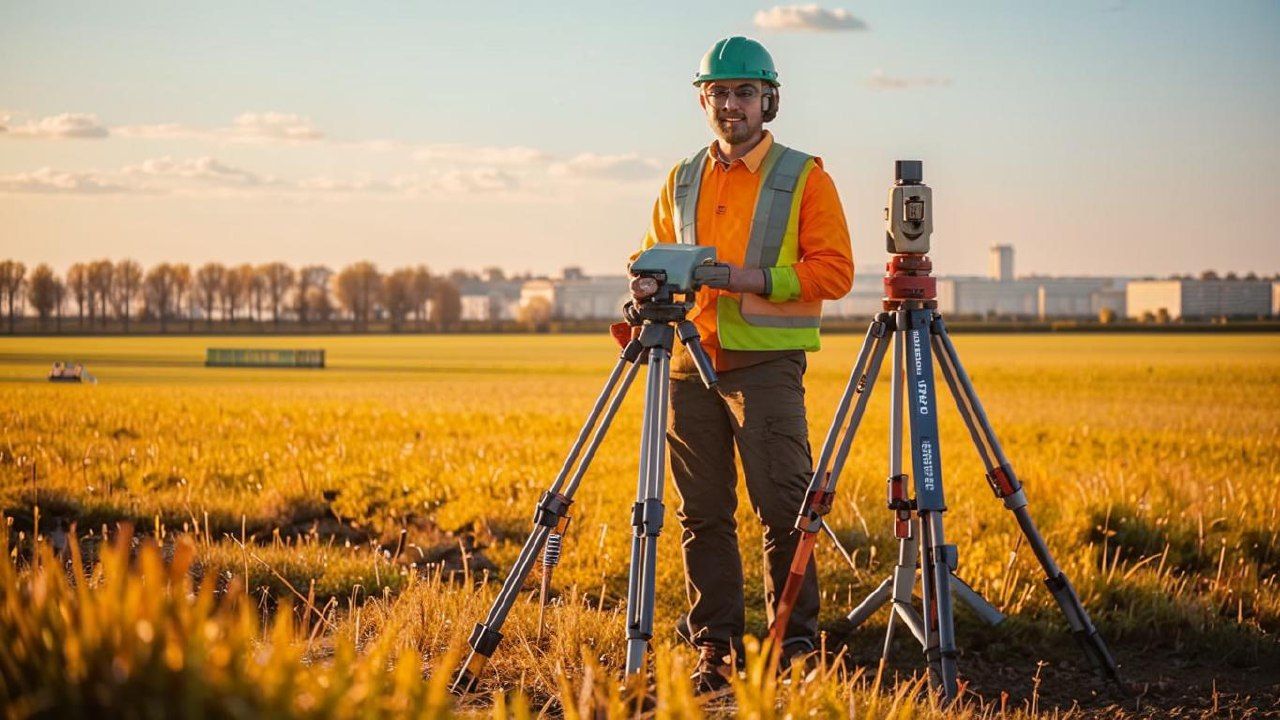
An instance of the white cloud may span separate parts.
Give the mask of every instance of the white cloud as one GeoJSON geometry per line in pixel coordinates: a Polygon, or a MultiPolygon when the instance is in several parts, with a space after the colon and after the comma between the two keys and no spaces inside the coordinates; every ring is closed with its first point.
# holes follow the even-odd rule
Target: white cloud
{"type": "Polygon", "coordinates": [[[325,134],[315,126],[311,119],[297,114],[269,111],[265,112],[245,112],[234,118],[230,126],[207,129],[174,123],[122,126],[111,129],[114,135],[135,139],[163,140],[190,139],[218,142],[280,142],[291,143],[324,140],[325,134]]]}
{"type": "Polygon", "coordinates": [[[304,179],[298,182],[297,186],[300,190],[327,193],[348,193],[389,192],[396,189],[391,183],[375,179],[367,174],[358,174],[350,180],[337,179],[330,176],[320,176],[304,179]]]}
{"type": "Polygon", "coordinates": [[[328,195],[361,194],[383,194],[391,196],[414,197],[449,195],[467,195],[509,193],[520,188],[521,180],[515,175],[498,168],[484,167],[464,170],[457,169],[423,174],[416,173],[396,175],[386,179],[378,179],[366,173],[359,173],[347,180],[326,175],[302,179],[289,189],[306,193],[318,193],[328,195]]]}
{"type": "Polygon", "coordinates": [[[271,177],[230,165],[211,157],[177,159],[166,156],[147,160],[112,171],[67,171],[44,167],[31,172],[0,176],[0,192],[29,193],[88,194],[120,193],[139,194],[212,195],[226,196],[229,192],[241,195],[289,188],[271,177]]]}
{"type": "Polygon", "coordinates": [[[413,152],[414,159],[424,162],[438,162],[509,166],[514,165],[527,165],[545,162],[551,157],[543,151],[533,148],[521,146],[502,147],[498,146],[472,146],[461,144],[433,144],[419,147],[413,152]]]}
{"type": "Polygon", "coordinates": [[[401,141],[384,139],[376,139],[372,140],[337,142],[333,143],[336,147],[382,153],[393,151],[410,152],[413,147],[411,144],[401,141]]]}
{"type": "Polygon", "coordinates": [[[878,90],[902,90],[923,87],[940,87],[952,85],[952,79],[948,77],[906,77],[886,75],[882,69],[876,69],[867,80],[867,84],[871,87],[878,90]]]}
{"type": "Polygon", "coordinates": [[[843,8],[828,10],[816,4],[804,5],[776,6],[768,10],[760,10],[755,13],[753,20],[755,26],[763,29],[785,31],[824,31],[863,30],[867,27],[865,23],[843,8]]]}
{"type": "Polygon", "coordinates": [[[112,128],[112,136],[136,139],[179,139],[211,137],[213,133],[174,123],[165,124],[120,126],[112,128]]]}
{"type": "Polygon", "coordinates": [[[64,113],[25,122],[20,125],[8,126],[9,116],[3,116],[4,125],[8,128],[7,134],[13,137],[46,138],[53,139],[84,138],[103,138],[108,136],[109,132],[95,114],[73,113],[64,113]]]}
{"type": "Polygon", "coordinates": [[[317,140],[323,138],[324,134],[316,128],[309,118],[295,114],[276,112],[246,112],[236,117],[229,131],[235,137],[258,140],[317,140]]]}
{"type": "Polygon", "coordinates": [[[0,176],[0,192],[56,194],[100,194],[134,192],[136,189],[117,184],[107,179],[105,175],[95,172],[71,172],[55,170],[47,166],[31,172],[0,176]]]}
{"type": "Polygon", "coordinates": [[[477,168],[465,170],[452,170],[430,179],[424,189],[454,194],[481,194],[505,192],[515,190],[519,185],[517,178],[508,172],[495,168],[477,168]]]}
{"type": "Polygon", "coordinates": [[[642,158],[634,153],[614,155],[600,155],[592,153],[582,153],[564,162],[552,165],[549,171],[551,175],[559,177],[600,179],[621,181],[652,180],[661,174],[661,164],[653,159],[642,158]]]}
{"type": "Polygon", "coordinates": [[[169,156],[145,160],[139,164],[124,168],[123,173],[127,175],[172,178],[188,180],[197,180],[225,186],[251,186],[263,184],[266,179],[251,171],[228,165],[214,158],[207,156],[189,159],[175,159],[169,156]]]}

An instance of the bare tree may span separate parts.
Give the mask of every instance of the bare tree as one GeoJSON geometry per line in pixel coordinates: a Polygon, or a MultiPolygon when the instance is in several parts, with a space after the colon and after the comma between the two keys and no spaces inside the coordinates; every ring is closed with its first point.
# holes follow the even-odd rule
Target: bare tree
{"type": "Polygon", "coordinates": [[[228,269],[222,278],[221,293],[223,313],[226,319],[234,323],[236,316],[237,310],[245,305],[249,294],[249,287],[247,283],[251,282],[253,271],[251,265],[245,264],[228,269]]]}
{"type": "Polygon", "coordinates": [[[278,328],[281,312],[285,297],[295,283],[295,274],[292,268],[282,262],[273,262],[260,266],[259,272],[264,281],[268,303],[271,309],[273,326],[278,328]]]}
{"type": "MultiPolygon", "coordinates": [[[[108,317],[108,304],[111,298],[114,281],[114,264],[109,260],[104,259],[90,263],[88,270],[89,283],[94,300],[99,312],[99,327],[105,327],[108,317]]],[[[91,318],[94,311],[91,307],[91,318]]]]}
{"type": "Polygon", "coordinates": [[[245,315],[256,322],[262,319],[262,301],[266,295],[266,283],[255,266],[245,263],[237,266],[232,272],[239,276],[239,298],[238,307],[243,307],[245,315]]]}
{"type": "Polygon", "coordinates": [[[78,325],[82,330],[84,323],[85,309],[86,303],[92,304],[89,298],[88,267],[82,263],[75,263],[68,269],[66,282],[67,287],[75,301],[77,306],[78,325]]]}
{"type": "Polygon", "coordinates": [[[308,291],[307,307],[315,319],[321,322],[333,320],[333,329],[337,331],[336,315],[328,282],[311,287],[308,291]]]}
{"type": "Polygon", "coordinates": [[[302,267],[298,274],[295,296],[295,309],[302,324],[306,325],[313,319],[328,319],[332,309],[329,293],[329,287],[332,270],[322,264],[302,267]],[[324,315],[318,314],[323,306],[324,315]]]}
{"type": "Polygon", "coordinates": [[[14,333],[15,319],[15,301],[23,285],[26,269],[23,263],[12,260],[6,260],[0,263],[0,289],[7,303],[7,309],[9,333],[14,333]]]}
{"type": "Polygon", "coordinates": [[[370,318],[374,316],[375,310],[380,299],[382,287],[382,277],[373,263],[366,261],[361,261],[345,267],[336,277],[335,288],[338,300],[351,316],[353,321],[353,328],[358,330],[367,329],[370,318]]]}
{"type": "Polygon", "coordinates": [[[402,268],[395,271],[386,277],[384,283],[384,305],[391,319],[393,332],[399,332],[402,324],[415,306],[414,281],[415,271],[411,268],[402,268]]]}
{"type": "Polygon", "coordinates": [[[195,272],[195,294],[199,307],[205,315],[207,328],[212,329],[213,313],[222,289],[226,269],[222,264],[210,262],[203,265],[195,272]]]}
{"type": "Polygon", "coordinates": [[[174,298],[173,307],[178,315],[185,314],[189,333],[194,330],[194,314],[196,293],[192,291],[192,282],[193,278],[190,266],[184,263],[180,263],[171,265],[174,298]]]}
{"type": "Polygon", "coordinates": [[[50,266],[42,263],[35,268],[28,283],[27,290],[28,300],[36,311],[42,327],[45,324],[52,313],[58,301],[58,279],[50,266]]]}
{"type": "Polygon", "coordinates": [[[260,322],[262,318],[262,311],[266,293],[266,279],[257,267],[247,264],[237,267],[242,276],[242,281],[245,286],[244,291],[245,300],[254,322],[260,322]]]}
{"type": "Polygon", "coordinates": [[[143,294],[148,313],[154,316],[159,320],[161,333],[167,332],[167,323],[175,303],[175,276],[173,266],[166,263],[162,263],[153,267],[146,273],[143,283],[143,294]]]}
{"type": "Polygon", "coordinates": [[[116,316],[122,319],[124,333],[129,331],[131,303],[139,296],[143,274],[142,268],[136,261],[129,259],[118,261],[114,270],[114,281],[113,304],[116,316]]]}
{"type": "Polygon", "coordinates": [[[420,265],[414,268],[413,277],[414,313],[420,329],[425,324],[427,304],[431,296],[433,278],[426,265],[420,265]]]}
{"type": "Polygon", "coordinates": [[[461,319],[461,297],[458,287],[452,279],[441,278],[433,282],[431,319],[438,329],[443,330],[451,328],[461,319]]]}
{"type": "Polygon", "coordinates": [[[54,275],[54,294],[55,333],[61,333],[61,329],[66,288],[65,283],[54,275]]]}

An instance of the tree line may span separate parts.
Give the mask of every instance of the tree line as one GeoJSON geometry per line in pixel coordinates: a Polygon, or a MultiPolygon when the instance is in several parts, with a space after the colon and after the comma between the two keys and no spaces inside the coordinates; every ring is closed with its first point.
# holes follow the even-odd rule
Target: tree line
{"type": "Polygon", "coordinates": [[[48,264],[41,263],[29,272],[23,263],[12,260],[0,261],[0,307],[7,319],[9,333],[14,332],[16,319],[24,315],[24,299],[43,329],[106,329],[110,321],[126,333],[138,321],[156,322],[163,333],[176,324],[185,324],[187,331],[196,331],[201,323],[210,330],[216,321],[231,323],[247,320],[279,327],[282,321],[304,326],[345,321],[355,330],[366,330],[372,321],[385,321],[397,332],[411,323],[419,329],[449,329],[461,319],[461,301],[457,280],[468,276],[463,272],[439,277],[421,265],[381,272],[374,263],[360,260],[336,271],[322,264],[294,267],[282,262],[230,265],[212,262],[197,267],[183,263],[162,263],[146,268],[132,259],[113,261],[105,259],[73,264],[62,277],[48,264]]]}

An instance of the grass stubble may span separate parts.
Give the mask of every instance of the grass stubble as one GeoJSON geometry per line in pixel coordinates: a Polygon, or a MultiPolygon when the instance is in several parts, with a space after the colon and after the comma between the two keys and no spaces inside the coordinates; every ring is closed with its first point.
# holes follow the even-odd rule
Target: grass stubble
{"type": "MultiPolygon", "coordinates": [[[[471,625],[482,616],[528,528],[533,503],[554,475],[613,358],[607,339],[576,337],[308,338],[328,349],[332,368],[321,372],[206,369],[199,365],[203,344],[289,345],[286,339],[37,339],[0,341],[0,498],[8,527],[0,571],[0,693],[8,716],[432,717],[450,714],[607,716],[636,714],[639,696],[616,686],[623,654],[622,610],[640,395],[627,400],[577,499],[545,632],[537,638],[535,592],[517,602],[482,695],[459,702],[443,691],[471,625]],[[50,358],[84,359],[102,381],[95,387],[58,387],[36,382],[50,358]]],[[[873,399],[829,521],[854,552],[853,570],[833,552],[820,550],[829,659],[809,675],[774,680],[754,650],[730,708],[699,705],[685,681],[694,655],[659,634],[650,686],[659,699],[654,716],[853,717],[1249,717],[1277,711],[1280,544],[1280,340],[1264,336],[961,336],[956,343],[1006,450],[1027,486],[1033,514],[1123,666],[1131,696],[1112,696],[1087,674],[1011,518],[991,496],[958,417],[945,405],[941,441],[948,499],[947,538],[960,546],[960,574],[1011,618],[990,630],[958,611],[965,703],[940,710],[921,685],[916,654],[901,638],[888,667],[876,666],[884,615],[842,647],[842,615],[887,574],[896,555],[883,502],[887,382],[873,399]]],[[[822,438],[857,339],[835,336],[811,361],[808,379],[811,437],[822,438]]],[[[661,541],[658,629],[669,628],[685,603],[675,522],[661,541]]],[[[753,631],[763,632],[758,526],[746,507],[738,510],[753,631]]]]}

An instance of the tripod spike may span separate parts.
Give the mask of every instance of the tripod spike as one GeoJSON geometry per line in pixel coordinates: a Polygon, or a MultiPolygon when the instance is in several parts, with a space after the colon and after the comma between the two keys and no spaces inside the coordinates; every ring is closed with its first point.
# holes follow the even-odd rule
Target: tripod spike
{"type": "Polygon", "coordinates": [[[558,527],[557,530],[549,535],[543,549],[543,558],[539,598],[539,608],[536,633],[536,640],[541,641],[543,635],[544,619],[549,591],[554,570],[560,559],[563,534],[558,527]]]}

